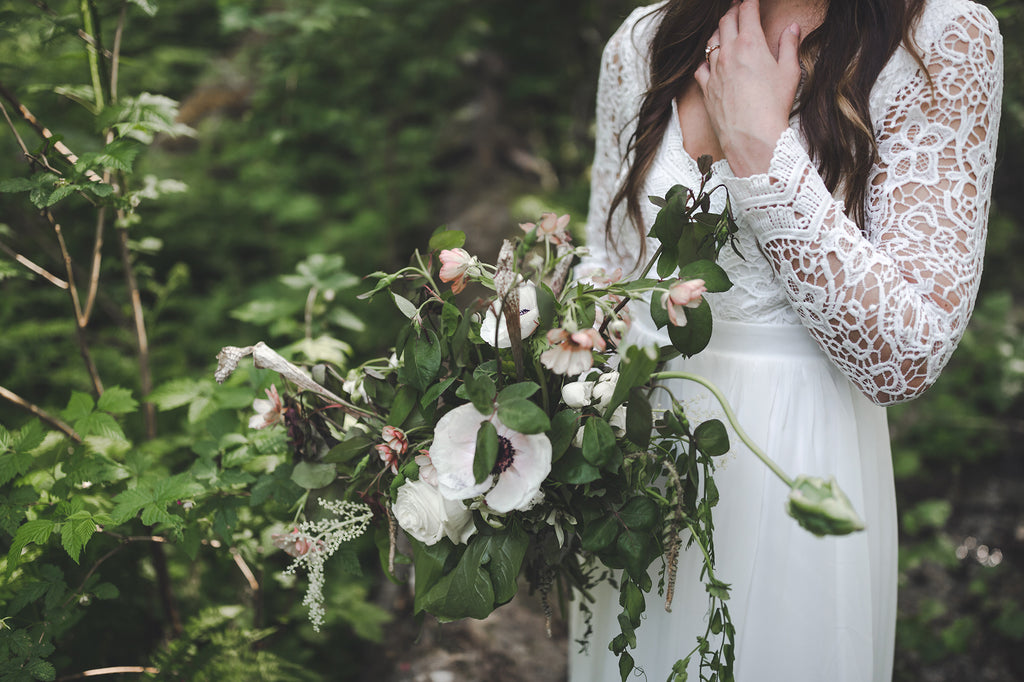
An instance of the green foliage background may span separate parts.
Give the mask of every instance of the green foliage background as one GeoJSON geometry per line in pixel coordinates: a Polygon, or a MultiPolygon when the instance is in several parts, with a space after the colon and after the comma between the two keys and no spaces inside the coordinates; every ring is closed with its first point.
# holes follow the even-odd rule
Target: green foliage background
{"type": "MultiPolygon", "coordinates": [[[[359,558],[327,598],[334,619],[323,637],[305,627],[296,594],[275,584],[283,559],[261,554],[267,538],[236,534],[286,517],[297,492],[258,468],[257,457],[282,457],[280,443],[248,443],[251,458],[234,470],[223,464],[223,442],[245,417],[248,402],[269,379],[256,372],[216,395],[209,384],[218,348],[263,340],[281,346],[303,336],[309,283],[338,293],[315,301],[316,331],[347,343],[295,350],[306,355],[365,357],[391,336],[389,311],[354,299],[362,289],[357,276],[401,265],[440,223],[469,230],[476,251],[496,250],[500,236],[544,207],[569,211],[580,224],[586,211],[597,68],[603,42],[636,3],[623,0],[568,0],[558,3],[271,0],[105,0],[36,2],[0,1],[0,82],[79,155],[101,151],[107,118],[79,102],[93,97],[80,7],[91,7],[104,47],[110,50],[121,6],[128,8],[117,88],[128,97],[147,91],[176,99],[194,138],[159,134],[130,170],[132,189],[153,188],[128,225],[130,255],[146,313],[158,407],[157,438],[149,441],[141,412],[125,392],[102,408],[91,402],[67,295],[0,253],[0,385],[69,420],[87,420],[100,434],[107,414],[138,448],[110,455],[126,472],[110,493],[122,494],[152,470],[171,478],[209,456],[219,498],[194,513],[210,526],[167,547],[162,560],[150,546],[85,536],[77,563],[53,536],[41,551],[34,588],[48,604],[55,651],[34,650],[18,617],[0,616],[0,675],[49,680],[46,664],[62,674],[126,662],[178,668],[191,679],[294,679],[359,668],[367,654],[359,639],[381,640],[387,614],[367,600],[378,588],[371,572],[359,575],[359,558]],[[275,486],[279,506],[255,510],[237,499],[245,475],[275,486]],[[257,600],[247,591],[232,555],[209,544],[218,538],[246,556],[266,587],[257,600]],[[153,596],[165,566],[184,622],[179,636],[153,596]],[[22,666],[5,669],[4,655],[22,666]]],[[[1024,281],[1014,260],[1024,245],[1024,1],[990,0],[1005,38],[1006,89],[983,291],[971,328],[943,377],[924,399],[891,410],[901,521],[901,591],[896,680],[1021,679],[1024,669],[1014,653],[1024,641],[1024,475],[1019,444],[1024,428],[1024,346],[1020,332],[1024,281]]],[[[115,254],[104,260],[96,316],[85,333],[104,381],[142,396],[124,267],[115,254]]],[[[0,193],[0,243],[55,273],[64,272],[51,227],[22,194],[0,193]]],[[[78,195],[54,206],[85,286],[96,210],[78,195]]],[[[15,443],[3,465],[30,468],[29,414],[0,400],[0,421],[15,443]]],[[[172,504],[190,491],[165,489],[135,511],[171,514],[170,530],[200,525],[172,504]]],[[[5,125],[0,128],[1,180],[30,175],[16,139],[5,125]]],[[[118,509],[98,499],[62,511],[63,527],[83,529],[118,509]]],[[[25,489],[0,476],[1,511],[31,504],[25,489]]],[[[8,550],[18,525],[2,518],[0,549],[8,550]]],[[[0,604],[10,604],[15,587],[0,578],[0,604]]],[[[127,533],[149,533],[150,526],[126,517],[127,533]]],[[[17,128],[31,149],[41,140],[20,122],[17,128]]],[[[363,563],[376,561],[372,547],[364,547],[363,563]]]]}

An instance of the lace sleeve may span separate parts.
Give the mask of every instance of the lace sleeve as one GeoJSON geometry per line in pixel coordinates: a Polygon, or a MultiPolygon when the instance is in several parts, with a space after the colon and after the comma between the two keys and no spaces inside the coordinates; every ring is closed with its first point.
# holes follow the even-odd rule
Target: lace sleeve
{"type": "Polygon", "coordinates": [[[598,84],[596,112],[595,153],[591,171],[591,189],[585,236],[589,254],[576,269],[577,276],[583,276],[599,268],[609,270],[611,263],[618,260],[608,253],[609,245],[605,228],[611,204],[626,166],[626,158],[630,136],[634,127],[639,94],[646,76],[641,67],[644,62],[635,45],[637,23],[642,15],[640,9],[634,11],[609,40],[603,52],[598,84]]]}
{"type": "Polygon", "coordinates": [[[738,223],[753,230],[803,323],[840,370],[873,401],[883,406],[916,397],[935,381],[962,336],[974,304],[981,273],[1002,87],[1002,43],[995,20],[983,8],[970,4],[971,9],[951,20],[925,51],[924,58],[933,86],[919,73],[893,91],[884,116],[875,123],[880,158],[871,175],[864,231],[844,215],[843,205],[832,198],[792,129],[780,137],[767,175],[726,179],[738,223]]]}

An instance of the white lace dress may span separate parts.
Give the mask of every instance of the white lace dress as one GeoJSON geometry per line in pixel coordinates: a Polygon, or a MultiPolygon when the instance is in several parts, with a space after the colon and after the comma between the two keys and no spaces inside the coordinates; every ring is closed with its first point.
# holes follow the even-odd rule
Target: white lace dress
{"type": "MultiPolygon", "coordinates": [[[[961,337],[973,307],[981,270],[1001,95],[1002,53],[997,24],[987,9],[966,0],[929,0],[915,33],[934,91],[908,51],[897,50],[878,78],[869,98],[880,158],[870,175],[864,231],[845,217],[842,204],[829,194],[804,148],[796,123],[779,138],[768,174],[736,179],[723,160],[713,170],[732,196],[743,261],[726,248],[720,260],[735,284],[728,293],[708,295],[716,324],[710,347],[681,366],[712,379],[727,394],[747,432],[791,474],[834,475],[866,522],[867,531],[841,538],[816,539],[784,512],[785,487],[736,440],[715,477],[722,498],[715,510],[717,571],[733,587],[729,607],[738,631],[736,671],[738,682],[880,682],[891,678],[896,607],[897,547],[894,486],[884,405],[914,398],[934,382],[961,337]]],[[[639,239],[617,214],[614,244],[605,241],[604,226],[611,198],[622,179],[625,150],[648,78],[645,54],[656,25],[648,7],[632,13],[605,49],[599,86],[597,140],[587,232],[592,255],[582,268],[630,269],[640,248],[639,239]]],[[[651,681],[666,679],[674,661],[690,652],[705,627],[707,596],[698,580],[699,560],[695,550],[682,556],[672,613],[665,613],[657,596],[651,594],[634,657],[651,681]]],[[[618,667],[606,645],[617,631],[617,590],[598,589],[588,654],[570,643],[572,682],[618,681],[618,667]]],[[[663,195],[675,183],[696,187],[699,175],[673,115],[642,195],[663,195]]],[[[716,416],[717,410],[703,390],[674,384],[696,419],[716,416]]],[[[633,308],[633,341],[669,343],[640,305],[633,308]]],[[[585,632],[577,613],[571,626],[573,640],[585,632]]],[[[657,209],[650,205],[644,219],[651,225],[657,209]]],[[[699,680],[694,656],[689,679],[699,680]]]]}

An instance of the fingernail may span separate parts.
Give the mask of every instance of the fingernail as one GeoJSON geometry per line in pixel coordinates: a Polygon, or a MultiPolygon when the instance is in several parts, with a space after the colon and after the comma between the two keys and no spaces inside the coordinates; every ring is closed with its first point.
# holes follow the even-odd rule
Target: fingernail
{"type": "Polygon", "coordinates": [[[792,33],[796,35],[799,35],[800,31],[800,27],[798,23],[794,22],[789,26],[788,30],[792,33]]]}

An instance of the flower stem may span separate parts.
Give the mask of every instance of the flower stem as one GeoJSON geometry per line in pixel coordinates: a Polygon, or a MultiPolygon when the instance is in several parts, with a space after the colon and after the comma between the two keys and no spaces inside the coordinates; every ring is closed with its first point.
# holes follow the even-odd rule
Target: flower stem
{"type": "Polygon", "coordinates": [[[737,435],[758,458],[791,489],[794,485],[794,481],[748,436],[739,423],[735,414],[725,397],[717,387],[705,378],[689,373],[673,371],[664,371],[651,374],[651,380],[679,379],[696,382],[707,388],[719,402],[727,418],[737,435]]]}

